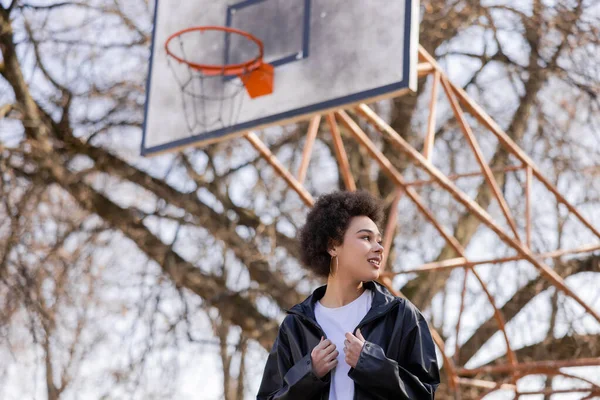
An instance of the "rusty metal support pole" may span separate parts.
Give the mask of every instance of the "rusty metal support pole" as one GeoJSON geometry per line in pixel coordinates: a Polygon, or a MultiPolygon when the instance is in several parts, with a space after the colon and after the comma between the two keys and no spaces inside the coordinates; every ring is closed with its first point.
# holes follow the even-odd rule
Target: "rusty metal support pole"
{"type": "Polygon", "coordinates": [[[514,249],[539,270],[545,278],[551,282],[560,290],[576,301],[600,323],[600,315],[568,287],[560,276],[553,270],[542,262],[536,259],[535,255],[525,246],[510,236],[497,224],[493,220],[489,214],[477,203],[471,199],[430,162],[411,146],[381,118],[365,105],[361,104],[356,110],[375,126],[378,130],[389,138],[394,146],[408,155],[415,161],[417,165],[423,169],[454,197],[458,201],[462,204],[498,235],[499,238],[514,249]]]}
{"type": "Polygon", "coordinates": [[[600,239],[600,231],[596,228],[569,202],[565,198],[552,183],[547,180],[526,153],[517,146],[514,142],[479,106],[475,104],[461,88],[451,83],[451,85],[457,97],[466,105],[467,110],[489,129],[510,152],[514,155],[522,162],[529,166],[532,170],[533,175],[553,193],[559,202],[563,203],[567,209],[577,217],[581,223],[589,229],[600,239]]]}
{"type": "Polygon", "coordinates": [[[260,139],[254,132],[247,132],[243,135],[261,155],[288,184],[300,197],[307,206],[312,207],[314,204],[314,200],[310,194],[296,178],[280,163],[276,157],[260,139]]]}
{"type": "Polygon", "coordinates": [[[334,145],[334,149],[342,177],[347,190],[352,191],[356,191],[356,185],[350,169],[348,158],[343,143],[337,123],[333,114],[329,114],[325,117],[330,128],[334,145]]]}
{"type": "MultiPolygon", "coordinates": [[[[550,369],[556,370],[562,368],[588,366],[600,366],[600,357],[594,357],[571,360],[561,360],[543,361],[523,362],[519,363],[517,369],[524,374],[531,374],[542,373],[547,370],[550,369]]],[[[505,364],[488,366],[473,369],[461,368],[458,369],[458,374],[462,376],[474,376],[479,374],[502,373],[511,373],[515,367],[513,365],[505,364]]]]}
{"type": "Polygon", "coordinates": [[[357,140],[371,155],[379,164],[381,169],[393,180],[395,184],[400,186],[417,207],[419,210],[444,238],[449,245],[459,254],[464,254],[465,250],[455,237],[445,228],[440,224],[428,208],[414,189],[406,186],[405,179],[393,166],[387,157],[379,150],[362,130],[355,121],[351,118],[343,110],[335,113],[349,131],[357,140]]]}
{"type": "Polygon", "coordinates": [[[398,215],[398,205],[403,193],[402,189],[397,189],[396,193],[391,205],[385,230],[384,229],[383,244],[384,250],[381,264],[382,266],[382,273],[386,269],[387,263],[393,240],[393,237],[396,229],[397,223],[396,223],[398,215]]]}
{"type": "Polygon", "coordinates": [[[502,383],[497,383],[478,379],[460,378],[459,380],[459,384],[468,386],[472,386],[486,389],[507,390],[516,390],[516,386],[514,384],[502,383]]]}
{"type": "Polygon", "coordinates": [[[467,288],[468,276],[471,268],[465,267],[464,270],[464,277],[462,285],[461,298],[459,312],[456,325],[455,336],[455,351],[453,355],[453,359],[458,363],[460,349],[459,338],[460,328],[462,316],[464,310],[465,300],[467,288]]]}
{"type": "MultiPolygon", "coordinates": [[[[540,390],[524,391],[520,392],[520,396],[539,395],[565,394],[572,393],[586,393],[591,392],[596,396],[600,396],[600,390],[595,390],[591,388],[573,388],[571,389],[546,389],[540,390]]],[[[595,397],[587,397],[591,399],[595,397]]]]}
{"type": "MultiPolygon", "coordinates": [[[[497,264],[514,261],[523,260],[523,256],[519,255],[518,256],[506,257],[495,259],[489,259],[474,261],[467,261],[464,257],[460,257],[429,263],[427,263],[415,268],[411,268],[396,272],[385,272],[384,276],[394,276],[399,274],[414,273],[420,273],[447,269],[451,269],[463,267],[469,264],[473,266],[487,264],[497,264]]],[[[543,253],[535,254],[536,257],[540,259],[547,258],[556,258],[566,254],[573,254],[586,253],[600,250],[600,244],[590,244],[571,249],[562,249],[543,253]]]]}
{"type": "MultiPolygon", "coordinates": [[[[579,220],[583,224],[600,239],[600,231],[596,228],[569,202],[565,198],[552,183],[548,181],[530,158],[498,125],[461,87],[450,82],[450,85],[456,95],[467,111],[472,115],[483,125],[494,134],[507,150],[521,161],[522,163],[531,167],[533,175],[550,191],[556,196],[557,200],[565,205],[579,220]]],[[[440,66],[430,54],[421,46],[418,47],[419,58],[423,63],[427,62],[444,77],[446,76],[440,66]]]]}
{"type": "Polygon", "coordinates": [[[525,194],[526,199],[525,204],[526,209],[525,210],[525,217],[526,239],[527,248],[531,249],[531,194],[532,174],[532,170],[530,166],[526,166],[526,171],[525,194]]]}
{"type": "Polygon", "coordinates": [[[418,77],[422,77],[434,72],[435,70],[433,66],[430,63],[426,62],[422,62],[424,63],[420,63],[417,65],[417,69],[418,77]]]}
{"type": "Polygon", "coordinates": [[[510,210],[506,201],[487,162],[484,158],[483,154],[476,139],[452,90],[446,77],[443,77],[441,82],[454,114],[461,128],[466,139],[469,144],[484,175],[484,177],[499,205],[516,239],[520,240],[516,224],[511,214],[510,210]]]}
{"type": "MultiPolygon", "coordinates": [[[[569,211],[575,215],[579,220],[583,224],[600,239],[600,231],[596,228],[569,202],[560,193],[556,187],[546,179],[531,159],[499,126],[461,87],[450,82],[450,86],[459,100],[468,112],[497,137],[499,141],[506,149],[523,163],[531,167],[533,175],[550,191],[556,196],[557,200],[565,205],[569,211]]],[[[419,46],[419,55],[420,59],[432,65],[436,71],[440,71],[443,77],[446,77],[442,70],[433,57],[421,46],[419,46]]]]}
{"type": "Polygon", "coordinates": [[[431,160],[433,148],[435,131],[436,112],[438,99],[438,90],[440,82],[440,73],[437,71],[435,71],[433,77],[432,89],[430,106],[429,111],[428,123],[426,135],[423,150],[423,154],[426,159],[431,160]]]}
{"type": "MultiPolygon", "coordinates": [[[[482,172],[469,172],[471,173],[454,174],[446,176],[448,179],[454,181],[463,178],[468,177],[483,176],[482,172]]],[[[521,166],[506,166],[506,167],[491,169],[492,173],[503,173],[522,170],[527,167],[521,166]]],[[[436,183],[436,179],[425,179],[421,180],[409,181],[405,185],[414,187],[418,186],[422,186],[436,183]]]]}
{"type": "Polygon", "coordinates": [[[306,136],[304,148],[300,167],[298,173],[298,182],[302,184],[305,179],[312,151],[313,146],[317,135],[321,117],[319,114],[311,119],[306,136]]]}

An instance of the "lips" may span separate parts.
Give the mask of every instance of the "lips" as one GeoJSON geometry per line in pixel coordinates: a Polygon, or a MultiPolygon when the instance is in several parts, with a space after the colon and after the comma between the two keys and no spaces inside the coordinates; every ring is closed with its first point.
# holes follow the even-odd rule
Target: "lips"
{"type": "Polygon", "coordinates": [[[374,266],[378,268],[380,267],[381,262],[381,258],[379,257],[371,257],[373,258],[369,258],[368,261],[370,263],[374,266]]]}

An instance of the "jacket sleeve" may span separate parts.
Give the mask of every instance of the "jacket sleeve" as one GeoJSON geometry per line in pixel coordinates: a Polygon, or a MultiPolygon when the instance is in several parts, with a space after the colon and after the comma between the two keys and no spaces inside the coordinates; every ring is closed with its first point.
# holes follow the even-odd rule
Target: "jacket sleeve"
{"type": "Polygon", "coordinates": [[[393,359],[386,356],[383,349],[379,345],[366,341],[361,352],[356,367],[350,370],[349,375],[358,385],[368,389],[371,394],[381,399],[433,400],[435,391],[440,382],[439,373],[434,344],[426,322],[421,314],[417,311],[418,316],[417,323],[407,332],[403,336],[398,355],[393,359]]]}
{"type": "Polygon", "coordinates": [[[295,363],[294,364],[288,338],[284,327],[282,326],[272,348],[268,357],[260,387],[257,396],[257,400],[287,400],[300,399],[304,400],[309,399],[322,392],[329,383],[330,375],[326,375],[323,380],[318,378],[313,372],[310,352],[295,363]]]}

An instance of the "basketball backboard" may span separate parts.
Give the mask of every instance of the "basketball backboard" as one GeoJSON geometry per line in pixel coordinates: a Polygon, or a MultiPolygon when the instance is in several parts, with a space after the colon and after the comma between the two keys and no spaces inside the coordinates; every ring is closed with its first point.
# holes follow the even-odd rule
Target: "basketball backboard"
{"type": "MultiPolygon", "coordinates": [[[[215,141],[234,134],[278,124],[286,123],[372,99],[390,97],[407,90],[416,90],[418,30],[418,0],[193,0],[156,0],[153,38],[147,89],[142,154],[147,155],[215,141]],[[264,47],[264,61],[274,67],[273,92],[251,99],[236,76],[197,77],[197,72],[167,54],[165,43],[176,32],[195,26],[223,26],[247,32],[262,42],[264,47]]],[[[187,33],[171,39],[169,46],[171,53],[194,63],[217,65],[229,65],[246,62],[256,57],[258,45],[245,37],[219,31],[187,33]]]]}

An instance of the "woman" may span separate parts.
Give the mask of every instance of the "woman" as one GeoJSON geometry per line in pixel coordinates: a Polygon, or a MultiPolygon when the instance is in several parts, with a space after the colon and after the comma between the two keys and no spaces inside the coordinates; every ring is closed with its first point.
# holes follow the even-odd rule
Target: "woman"
{"type": "Polygon", "coordinates": [[[280,327],[278,336],[269,355],[257,399],[328,399],[332,400],[389,399],[421,400],[434,398],[434,392],[440,381],[434,345],[426,321],[416,307],[407,300],[393,296],[387,289],[375,281],[379,277],[383,252],[379,228],[382,218],[382,207],[379,201],[366,192],[334,192],[319,199],[308,215],[306,223],[300,232],[301,257],[304,265],[316,274],[327,278],[327,285],[316,289],[306,300],[290,309],[280,327]]]}

